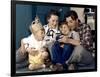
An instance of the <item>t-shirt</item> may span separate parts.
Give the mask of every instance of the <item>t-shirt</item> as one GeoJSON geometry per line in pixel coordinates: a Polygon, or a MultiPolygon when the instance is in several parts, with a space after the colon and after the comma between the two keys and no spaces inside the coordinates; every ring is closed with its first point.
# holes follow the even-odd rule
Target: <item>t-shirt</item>
{"type": "MultiPolygon", "coordinates": [[[[76,40],[80,40],[79,33],[75,31],[73,31],[69,32],[69,34],[67,36],[72,39],[76,40]]],[[[59,34],[56,38],[56,40],[58,40],[62,38],[60,36],[63,34],[59,34]]]]}
{"type": "Polygon", "coordinates": [[[31,35],[23,39],[22,40],[25,45],[25,48],[29,47],[37,49],[37,50],[40,49],[46,45],[46,41],[45,40],[41,41],[37,41],[32,33],[31,35]]]}
{"type": "Polygon", "coordinates": [[[69,37],[76,40],[80,40],[80,38],[79,33],[75,31],[71,31],[69,34],[69,37]]]}
{"type": "MultiPolygon", "coordinates": [[[[30,47],[31,48],[35,48],[37,50],[41,50],[41,48],[43,48],[46,44],[45,40],[42,41],[38,41],[35,39],[33,34],[31,34],[31,35],[27,37],[22,40],[25,45],[25,48],[30,47]]],[[[29,63],[34,64],[43,64],[44,63],[42,57],[41,59],[42,54],[41,53],[43,52],[38,52],[40,53],[34,56],[30,54],[29,55],[29,63]]]]}

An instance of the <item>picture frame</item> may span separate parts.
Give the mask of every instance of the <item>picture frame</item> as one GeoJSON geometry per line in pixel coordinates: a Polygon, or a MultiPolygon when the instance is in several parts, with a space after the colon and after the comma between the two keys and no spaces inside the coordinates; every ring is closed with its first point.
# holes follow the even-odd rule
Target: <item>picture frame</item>
{"type": "MultiPolygon", "coordinates": [[[[95,5],[76,4],[58,3],[41,2],[29,1],[19,1],[15,0],[17,1],[12,0],[11,3],[11,76],[20,76],[35,75],[39,75],[56,74],[60,74],[65,73],[65,74],[69,73],[72,74],[70,73],[88,72],[92,72],[97,71],[97,6],[95,5]],[[28,36],[29,34],[30,36],[29,26],[31,22],[35,19],[35,18],[37,14],[39,18],[43,25],[47,24],[46,19],[46,17],[45,19],[47,13],[52,9],[59,11],[60,15],[60,21],[63,21],[64,17],[64,16],[68,11],[73,10],[77,11],[77,12],[79,16],[81,21],[88,24],[87,20],[88,21],[89,21],[88,16],[86,21],[86,19],[87,13],[90,11],[84,11],[84,9],[86,9],[89,8],[94,9],[94,19],[93,23],[95,24],[92,24],[93,26],[92,34],[93,38],[93,52],[92,52],[94,59],[94,69],[88,69],[88,67],[84,69],[77,70],[57,71],[44,70],[40,71],[33,71],[27,70],[24,68],[21,69],[21,68],[17,70],[16,65],[17,67],[16,60],[16,55],[17,57],[16,53],[18,50],[21,44],[21,39],[28,36]],[[86,18],[83,20],[82,16],[86,18]],[[84,16],[83,14],[84,12],[84,16]]],[[[90,13],[87,15],[91,15],[90,13]]],[[[22,64],[24,64],[23,62],[22,64]]]]}

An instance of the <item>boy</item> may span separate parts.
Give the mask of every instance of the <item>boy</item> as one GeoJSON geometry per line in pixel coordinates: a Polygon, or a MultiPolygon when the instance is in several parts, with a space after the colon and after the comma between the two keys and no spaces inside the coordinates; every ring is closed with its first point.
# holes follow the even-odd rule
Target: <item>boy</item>
{"type": "MultiPolygon", "coordinates": [[[[73,30],[74,31],[70,31],[69,27],[68,26],[67,22],[62,22],[60,26],[60,28],[61,34],[56,37],[56,41],[57,40],[52,47],[52,52],[53,56],[52,63],[56,65],[57,65],[57,66],[62,68],[61,65],[63,65],[63,67],[66,67],[66,61],[68,60],[72,53],[74,46],[73,45],[68,43],[64,43],[61,41],[59,40],[62,38],[70,38],[78,40],[80,40],[79,35],[78,33],[73,30]]],[[[66,41],[68,41],[67,39],[66,41]]]]}
{"type": "Polygon", "coordinates": [[[30,27],[30,29],[32,33],[31,35],[23,39],[22,38],[22,42],[24,46],[26,52],[28,52],[28,56],[29,60],[28,58],[29,62],[29,70],[34,70],[42,68],[45,68],[44,60],[45,62],[45,60],[48,56],[48,54],[45,45],[46,47],[46,42],[44,40],[45,35],[45,31],[40,22],[39,21],[38,16],[37,18],[36,16],[35,21],[33,21],[30,27]]]}

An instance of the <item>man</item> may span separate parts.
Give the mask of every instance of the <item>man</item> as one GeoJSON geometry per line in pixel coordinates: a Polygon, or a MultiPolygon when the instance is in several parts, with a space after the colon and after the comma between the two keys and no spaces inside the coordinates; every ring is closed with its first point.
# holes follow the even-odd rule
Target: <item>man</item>
{"type": "Polygon", "coordinates": [[[79,26],[78,17],[78,16],[76,12],[74,11],[68,11],[70,12],[66,13],[65,20],[68,24],[68,25],[71,30],[75,29],[79,34],[80,38],[80,41],[78,40],[71,39],[64,37],[60,40],[60,42],[69,43],[73,45],[75,45],[74,51],[73,52],[71,56],[67,62],[66,60],[67,65],[69,63],[70,64],[74,63],[77,64],[77,68],[80,69],[94,69],[94,59],[93,59],[91,51],[92,51],[92,43],[93,45],[92,39],[91,30],[89,25],[85,24],[80,24],[79,26]]]}

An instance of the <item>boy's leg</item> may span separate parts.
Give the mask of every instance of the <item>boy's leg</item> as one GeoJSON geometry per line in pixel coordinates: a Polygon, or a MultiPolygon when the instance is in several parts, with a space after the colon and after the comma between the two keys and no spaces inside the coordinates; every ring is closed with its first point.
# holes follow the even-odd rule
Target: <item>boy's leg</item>
{"type": "Polygon", "coordinates": [[[67,60],[68,60],[71,55],[73,51],[73,46],[69,44],[64,44],[64,45],[62,56],[62,60],[64,64],[67,60]]]}
{"type": "Polygon", "coordinates": [[[62,62],[64,70],[68,70],[68,65],[66,65],[66,62],[69,58],[72,53],[73,49],[73,46],[69,44],[64,44],[64,46],[62,56],[62,62]]]}
{"type": "Polygon", "coordinates": [[[52,58],[51,59],[54,64],[62,62],[61,61],[61,55],[63,50],[61,48],[59,44],[59,42],[55,42],[53,46],[52,47],[52,58]]]}

